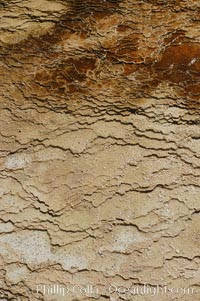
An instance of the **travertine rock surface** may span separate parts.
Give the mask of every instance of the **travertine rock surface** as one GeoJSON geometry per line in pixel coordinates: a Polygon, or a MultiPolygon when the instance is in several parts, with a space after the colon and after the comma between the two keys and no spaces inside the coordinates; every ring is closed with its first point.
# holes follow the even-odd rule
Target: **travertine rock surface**
{"type": "Polygon", "coordinates": [[[168,300],[194,301],[200,298],[200,218],[200,117],[200,2],[196,0],[141,1],[129,0],[0,0],[1,28],[0,43],[1,47],[0,152],[0,195],[1,199],[0,214],[0,300],[111,300],[163,301],[168,300]],[[144,288],[146,285],[146,292],[136,295],[133,288],[144,288]],[[154,295],[152,290],[156,288],[161,290],[154,295]],[[183,288],[179,292],[171,288],[183,288]]]}

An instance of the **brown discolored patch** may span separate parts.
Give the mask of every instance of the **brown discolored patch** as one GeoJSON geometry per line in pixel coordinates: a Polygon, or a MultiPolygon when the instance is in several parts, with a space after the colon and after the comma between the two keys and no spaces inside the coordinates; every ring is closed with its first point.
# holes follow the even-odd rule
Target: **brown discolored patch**
{"type": "Polygon", "coordinates": [[[138,55],[137,53],[138,47],[138,35],[136,34],[130,34],[118,40],[116,44],[112,47],[109,50],[110,56],[114,58],[119,61],[130,62],[131,62],[135,61],[138,55]]]}
{"type": "MultiPolygon", "coordinates": [[[[137,83],[137,90],[134,92],[139,95],[152,95],[158,87],[162,84],[162,89],[165,89],[165,93],[171,93],[169,87],[170,85],[181,99],[183,99],[185,105],[189,108],[200,108],[200,44],[184,41],[182,32],[176,33],[169,35],[168,39],[169,46],[167,46],[166,40],[164,51],[160,53],[160,55],[156,61],[154,57],[154,60],[147,63],[147,58],[145,59],[146,63],[136,63],[124,64],[123,75],[137,83]]],[[[135,55],[138,51],[135,51],[135,55]]]]}
{"type": "Polygon", "coordinates": [[[95,69],[96,59],[92,57],[77,57],[75,58],[70,58],[62,61],[51,67],[46,68],[38,71],[35,76],[34,80],[41,85],[48,87],[56,93],[62,93],[66,92],[71,93],[81,91],[81,87],[78,87],[80,83],[86,80],[89,72],[95,69]]]}
{"type": "Polygon", "coordinates": [[[134,64],[125,64],[124,66],[124,70],[123,74],[126,76],[128,76],[132,74],[138,70],[138,66],[134,64]]]}
{"type": "Polygon", "coordinates": [[[130,27],[128,25],[120,24],[117,26],[117,30],[118,32],[123,34],[124,33],[130,30],[130,27]]]}
{"type": "MultiPolygon", "coordinates": [[[[200,80],[200,44],[184,43],[186,44],[174,45],[167,48],[162,55],[161,59],[153,65],[153,70],[155,74],[155,78],[159,81],[168,81],[173,84],[177,84],[184,88],[187,92],[189,86],[193,84],[197,84],[200,80]]],[[[196,87],[195,91],[200,93],[200,87],[198,84],[198,90],[196,87]]]]}
{"type": "Polygon", "coordinates": [[[138,78],[142,84],[141,90],[142,88],[145,93],[150,93],[155,90],[156,87],[162,83],[167,83],[171,85],[176,89],[180,96],[186,99],[189,106],[198,105],[199,107],[200,101],[200,45],[197,43],[185,43],[187,42],[168,46],[160,56],[160,59],[153,63],[148,66],[147,65],[139,69],[138,78]]]}
{"type": "Polygon", "coordinates": [[[60,40],[61,40],[64,33],[64,30],[57,24],[54,29],[47,33],[39,36],[40,37],[32,37],[32,36],[24,40],[19,43],[11,45],[1,46],[1,54],[5,56],[14,56],[21,60],[21,59],[26,62],[27,61],[31,58],[31,60],[36,57],[39,58],[42,56],[45,58],[50,58],[58,56],[58,52],[56,48],[56,46],[60,40]]]}
{"type": "Polygon", "coordinates": [[[172,32],[168,34],[166,38],[164,40],[164,45],[171,45],[173,44],[174,46],[175,42],[177,44],[182,42],[185,36],[185,31],[181,30],[173,32],[172,32]]]}
{"type": "Polygon", "coordinates": [[[167,48],[162,55],[161,60],[160,58],[159,62],[154,65],[154,68],[158,70],[168,69],[173,65],[174,68],[178,71],[182,72],[182,67],[184,70],[194,70],[199,67],[197,63],[196,65],[196,61],[200,58],[200,44],[184,43],[183,44],[177,45],[173,45],[167,48]],[[191,62],[195,59],[194,63],[191,62]]]}

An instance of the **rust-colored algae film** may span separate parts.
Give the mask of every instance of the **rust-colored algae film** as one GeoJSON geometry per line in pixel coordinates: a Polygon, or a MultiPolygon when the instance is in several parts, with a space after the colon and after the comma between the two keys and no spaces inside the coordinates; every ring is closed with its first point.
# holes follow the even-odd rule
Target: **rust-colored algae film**
{"type": "Polygon", "coordinates": [[[200,0],[148,0],[36,0],[1,0],[0,8],[0,165],[0,300],[5,301],[156,301],[198,301],[200,296],[200,132],[200,0]]]}

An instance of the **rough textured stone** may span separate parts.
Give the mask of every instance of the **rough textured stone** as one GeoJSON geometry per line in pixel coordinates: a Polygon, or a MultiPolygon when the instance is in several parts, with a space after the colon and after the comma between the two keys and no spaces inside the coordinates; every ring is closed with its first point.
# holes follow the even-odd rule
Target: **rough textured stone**
{"type": "Polygon", "coordinates": [[[200,22],[199,14],[200,4],[198,0],[141,1],[129,0],[9,0],[1,0],[0,70],[1,78],[0,113],[0,195],[1,199],[0,216],[0,300],[98,300],[176,301],[197,300],[200,296],[200,255],[199,251],[200,173],[200,117],[200,22]],[[195,293],[169,293],[135,295],[129,292],[116,294],[108,290],[109,285],[128,288],[148,286],[152,289],[157,286],[176,288],[194,289],[195,293]],[[99,289],[98,294],[79,291],[77,287],[63,298],[60,294],[44,294],[36,292],[37,285],[68,287],[93,285],[99,289]]]}

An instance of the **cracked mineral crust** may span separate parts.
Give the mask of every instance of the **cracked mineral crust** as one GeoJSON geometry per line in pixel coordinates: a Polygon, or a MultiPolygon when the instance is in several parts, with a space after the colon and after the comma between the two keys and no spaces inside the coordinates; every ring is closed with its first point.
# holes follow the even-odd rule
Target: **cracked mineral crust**
{"type": "Polygon", "coordinates": [[[0,0],[0,9],[0,163],[0,300],[33,301],[39,300],[76,301],[88,300],[111,301],[194,301],[200,298],[200,117],[200,0],[140,0],[0,0]]]}

